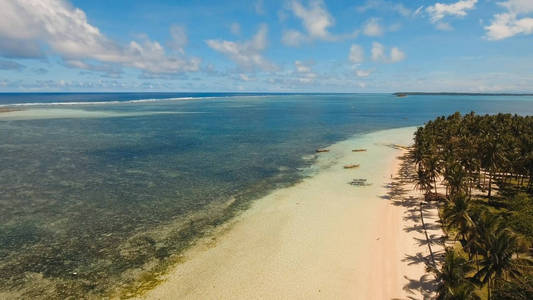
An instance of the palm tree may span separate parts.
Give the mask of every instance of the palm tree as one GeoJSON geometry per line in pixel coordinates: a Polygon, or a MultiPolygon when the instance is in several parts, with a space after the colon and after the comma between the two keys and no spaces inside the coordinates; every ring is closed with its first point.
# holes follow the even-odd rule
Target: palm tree
{"type": "MultiPolygon", "coordinates": [[[[476,292],[476,289],[473,284],[465,284],[456,289],[454,295],[451,297],[446,298],[444,299],[454,300],[479,300],[482,298],[474,292],[476,292]]],[[[439,299],[443,299],[445,298],[437,298],[439,299]]]]}
{"type": "Polygon", "coordinates": [[[441,270],[434,267],[429,267],[429,270],[433,272],[436,276],[436,280],[440,283],[437,290],[438,294],[437,299],[477,299],[473,294],[474,289],[471,281],[467,277],[468,274],[473,271],[473,268],[469,262],[463,257],[459,255],[451,248],[446,248],[444,261],[441,270]],[[461,295],[468,295],[471,297],[460,298],[461,295]]]}
{"type": "Polygon", "coordinates": [[[423,191],[426,196],[431,192],[432,186],[432,179],[428,173],[421,167],[417,169],[417,173],[416,177],[415,188],[421,191],[423,191]]]}
{"type": "Polygon", "coordinates": [[[466,235],[475,225],[472,219],[469,214],[470,207],[469,206],[469,202],[464,194],[456,194],[452,199],[452,201],[448,202],[444,209],[444,225],[449,229],[454,228],[458,228],[458,233],[455,239],[461,234],[463,245],[466,241],[466,235]]]}
{"type": "Polygon", "coordinates": [[[491,292],[494,287],[494,284],[502,280],[506,280],[509,278],[515,279],[522,275],[522,265],[529,264],[528,259],[514,259],[513,255],[516,251],[518,247],[517,239],[515,235],[507,229],[503,229],[493,234],[492,237],[488,237],[485,241],[483,257],[480,262],[481,269],[473,277],[481,283],[488,285],[488,295],[490,300],[491,296],[491,292]]]}
{"type": "Polygon", "coordinates": [[[461,193],[465,188],[465,183],[467,175],[462,165],[455,161],[447,161],[445,169],[443,173],[443,178],[447,185],[449,189],[449,194],[450,198],[453,198],[455,194],[461,193]]]}

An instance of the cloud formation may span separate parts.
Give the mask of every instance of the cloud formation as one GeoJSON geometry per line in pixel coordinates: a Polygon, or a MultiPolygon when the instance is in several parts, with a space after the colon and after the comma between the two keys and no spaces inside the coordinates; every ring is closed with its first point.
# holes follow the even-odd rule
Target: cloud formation
{"type": "Polygon", "coordinates": [[[354,44],[352,44],[350,48],[349,56],[348,57],[350,62],[354,63],[355,64],[359,64],[363,62],[364,60],[364,50],[361,46],[354,44]]]}
{"type": "Polygon", "coordinates": [[[185,53],[184,47],[186,46],[188,42],[188,38],[184,27],[182,26],[175,25],[171,26],[170,31],[171,39],[168,44],[170,48],[183,54],[185,53]]]}
{"type": "Polygon", "coordinates": [[[341,39],[352,38],[356,36],[357,32],[345,35],[334,35],[329,30],[336,22],[329,12],[322,0],[310,0],[307,6],[303,5],[299,0],[291,0],[288,5],[288,10],[301,21],[302,25],[306,32],[304,33],[295,29],[286,30],[283,34],[282,41],[285,45],[292,46],[298,46],[305,42],[309,42],[314,40],[331,41],[336,41],[341,39]]]}
{"type": "Polygon", "coordinates": [[[369,0],[363,5],[359,6],[356,8],[358,12],[363,13],[369,10],[387,10],[396,12],[405,17],[413,16],[413,12],[409,8],[405,7],[402,3],[398,3],[389,1],[379,0],[369,0]]]}
{"type": "Polygon", "coordinates": [[[520,34],[528,35],[533,33],[533,18],[529,17],[522,17],[523,15],[533,13],[533,1],[529,0],[507,0],[498,4],[506,9],[506,12],[494,15],[490,25],[485,27],[486,33],[486,37],[490,40],[499,40],[511,37],[520,34]]]}
{"type": "Polygon", "coordinates": [[[372,45],[371,54],[372,60],[376,62],[389,63],[394,63],[399,62],[405,59],[406,57],[405,53],[400,50],[400,49],[396,47],[392,47],[388,55],[387,55],[385,46],[377,42],[373,42],[372,45]]]}
{"type": "Polygon", "coordinates": [[[295,73],[297,81],[301,83],[310,83],[314,81],[317,76],[317,74],[313,72],[310,65],[298,60],[297,59],[294,63],[295,67],[295,73]]]}
{"type": "Polygon", "coordinates": [[[363,33],[368,36],[376,37],[377,36],[382,36],[384,32],[384,30],[379,21],[377,18],[370,18],[365,24],[363,29],[363,33]]]}
{"type": "MultiPolygon", "coordinates": [[[[63,58],[69,65],[89,69],[91,65],[88,61],[117,64],[124,67],[129,67],[152,73],[172,73],[198,70],[200,62],[198,58],[187,59],[179,56],[169,56],[158,42],[152,41],[145,37],[140,42],[132,41],[126,45],[121,45],[103,35],[98,28],[88,23],[87,17],[83,11],[62,0],[5,0],[0,3],[0,54],[10,57],[29,58],[41,57],[45,55],[45,45],[54,53],[63,58]]],[[[178,37],[179,33],[172,38],[180,37],[183,45],[183,35],[178,37]]]]}
{"type": "Polygon", "coordinates": [[[357,77],[358,77],[362,78],[367,77],[372,74],[372,70],[365,70],[357,69],[355,72],[357,77]]]}
{"type": "Polygon", "coordinates": [[[426,7],[426,11],[430,17],[431,22],[437,25],[437,29],[444,30],[450,30],[451,26],[447,23],[442,20],[448,16],[463,17],[467,15],[467,11],[474,9],[476,4],[479,0],[461,0],[454,3],[449,4],[445,4],[438,2],[431,6],[426,7]]]}
{"type": "Polygon", "coordinates": [[[207,40],[206,42],[208,46],[214,50],[223,54],[236,63],[239,67],[245,71],[252,71],[256,70],[271,71],[275,70],[277,67],[272,63],[262,56],[262,52],[267,46],[267,39],[268,27],[264,24],[262,24],[257,32],[250,41],[237,42],[222,40],[207,40]]]}

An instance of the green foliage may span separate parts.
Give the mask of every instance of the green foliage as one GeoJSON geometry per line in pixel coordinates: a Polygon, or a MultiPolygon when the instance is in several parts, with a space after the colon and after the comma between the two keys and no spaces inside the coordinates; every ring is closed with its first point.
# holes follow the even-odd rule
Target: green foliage
{"type": "Polygon", "coordinates": [[[521,280],[517,281],[505,281],[498,285],[498,286],[494,291],[494,299],[505,299],[524,300],[528,300],[533,299],[533,277],[526,277],[521,280]]]}
{"type": "Polygon", "coordinates": [[[417,171],[416,186],[428,195],[437,191],[437,180],[441,180],[446,187],[446,197],[443,206],[442,223],[449,232],[456,232],[455,240],[460,240],[468,259],[447,248],[441,269],[432,269],[439,282],[438,299],[479,299],[475,289],[486,287],[488,299],[533,299],[532,289],[533,263],[528,255],[533,241],[533,199],[530,195],[533,189],[533,117],[504,114],[479,116],[472,113],[463,116],[457,113],[447,117],[440,117],[419,128],[415,134],[412,156],[417,171]],[[486,193],[487,198],[476,196],[476,188],[486,193]],[[494,187],[498,187],[498,193],[494,193],[494,187]]]}
{"type": "Polygon", "coordinates": [[[456,299],[478,299],[474,292],[474,286],[471,280],[467,278],[468,274],[473,271],[473,268],[469,262],[463,257],[459,255],[452,248],[447,248],[444,261],[440,270],[432,268],[431,270],[435,273],[436,277],[439,282],[438,291],[439,295],[437,299],[447,300],[456,299]]]}
{"type": "Polygon", "coordinates": [[[533,198],[529,197],[524,193],[520,193],[508,200],[508,207],[511,212],[508,222],[511,228],[515,231],[522,234],[528,238],[528,239],[533,241],[533,198]]]}

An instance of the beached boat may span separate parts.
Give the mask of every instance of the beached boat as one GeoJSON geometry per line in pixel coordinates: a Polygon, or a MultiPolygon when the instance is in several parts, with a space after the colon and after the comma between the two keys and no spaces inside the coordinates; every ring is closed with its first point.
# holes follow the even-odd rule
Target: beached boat
{"type": "Polygon", "coordinates": [[[349,184],[356,186],[368,186],[372,184],[370,183],[369,182],[368,184],[367,179],[361,178],[357,179],[353,179],[349,184]]]}
{"type": "Polygon", "coordinates": [[[361,165],[359,164],[348,164],[350,165],[345,165],[344,168],[345,169],[357,168],[361,165]]]}
{"type": "Polygon", "coordinates": [[[325,152],[329,152],[329,149],[317,149],[316,152],[318,153],[325,152]]]}
{"type": "Polygon", "coordinates": [[[366,149],[353,149],[352,152],[365,152],[368,150],[366,149]]]}

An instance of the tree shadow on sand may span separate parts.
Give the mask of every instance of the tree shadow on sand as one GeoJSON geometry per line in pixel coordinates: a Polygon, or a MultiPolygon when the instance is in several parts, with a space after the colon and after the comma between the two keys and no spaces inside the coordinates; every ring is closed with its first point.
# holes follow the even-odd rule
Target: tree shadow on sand
{"type": "MultiPolygon", "coordinates": [[[[397,175],[393,179],[393,181],[385,186],[388,190],[386,195],[381,196],[382,199],[387,200],[393,205],[404,207],[405,211],[403,219],[407,225],[402,229],[406,232],[417,232],[421,233],[428,232],[428,238],[414,238],[414,241],[420,246],[426,246],[443,245],[444,241],[444,237],[439,234],[429,234],[430,233],[441,228],[436,212],[438,207],[438,202],[429,202],[424,201],[423,197],[416,197],[409,193],[410,191],[408,187],[414,186],[415,180],[414,166],[409,158],[409,154],[407,153],[399,157],[401,164],[397,175]],[[421,216],[421,212],[425,221],[425,229],[422,223],[421,216]]],[[[420,295],[425,299],[434,299],[437,283],[433,274],[428,272],[419,278],[412,278],[404,276],[408,283],[402,289],[409,294],[408,299],[419,299],[420,295]]],[[[419,252],[416,255],[406,254],[402,261],[408,265],[414,265],[423,264],[427,267],[433,264],[432,255],[419,252]]],[[[443,250],[435,251],[433,250],[434,258],[437,265],[442,262],[444,255],[443,250]]],[[[442,249],[445,247],[437,247],[442,249]]]]}

